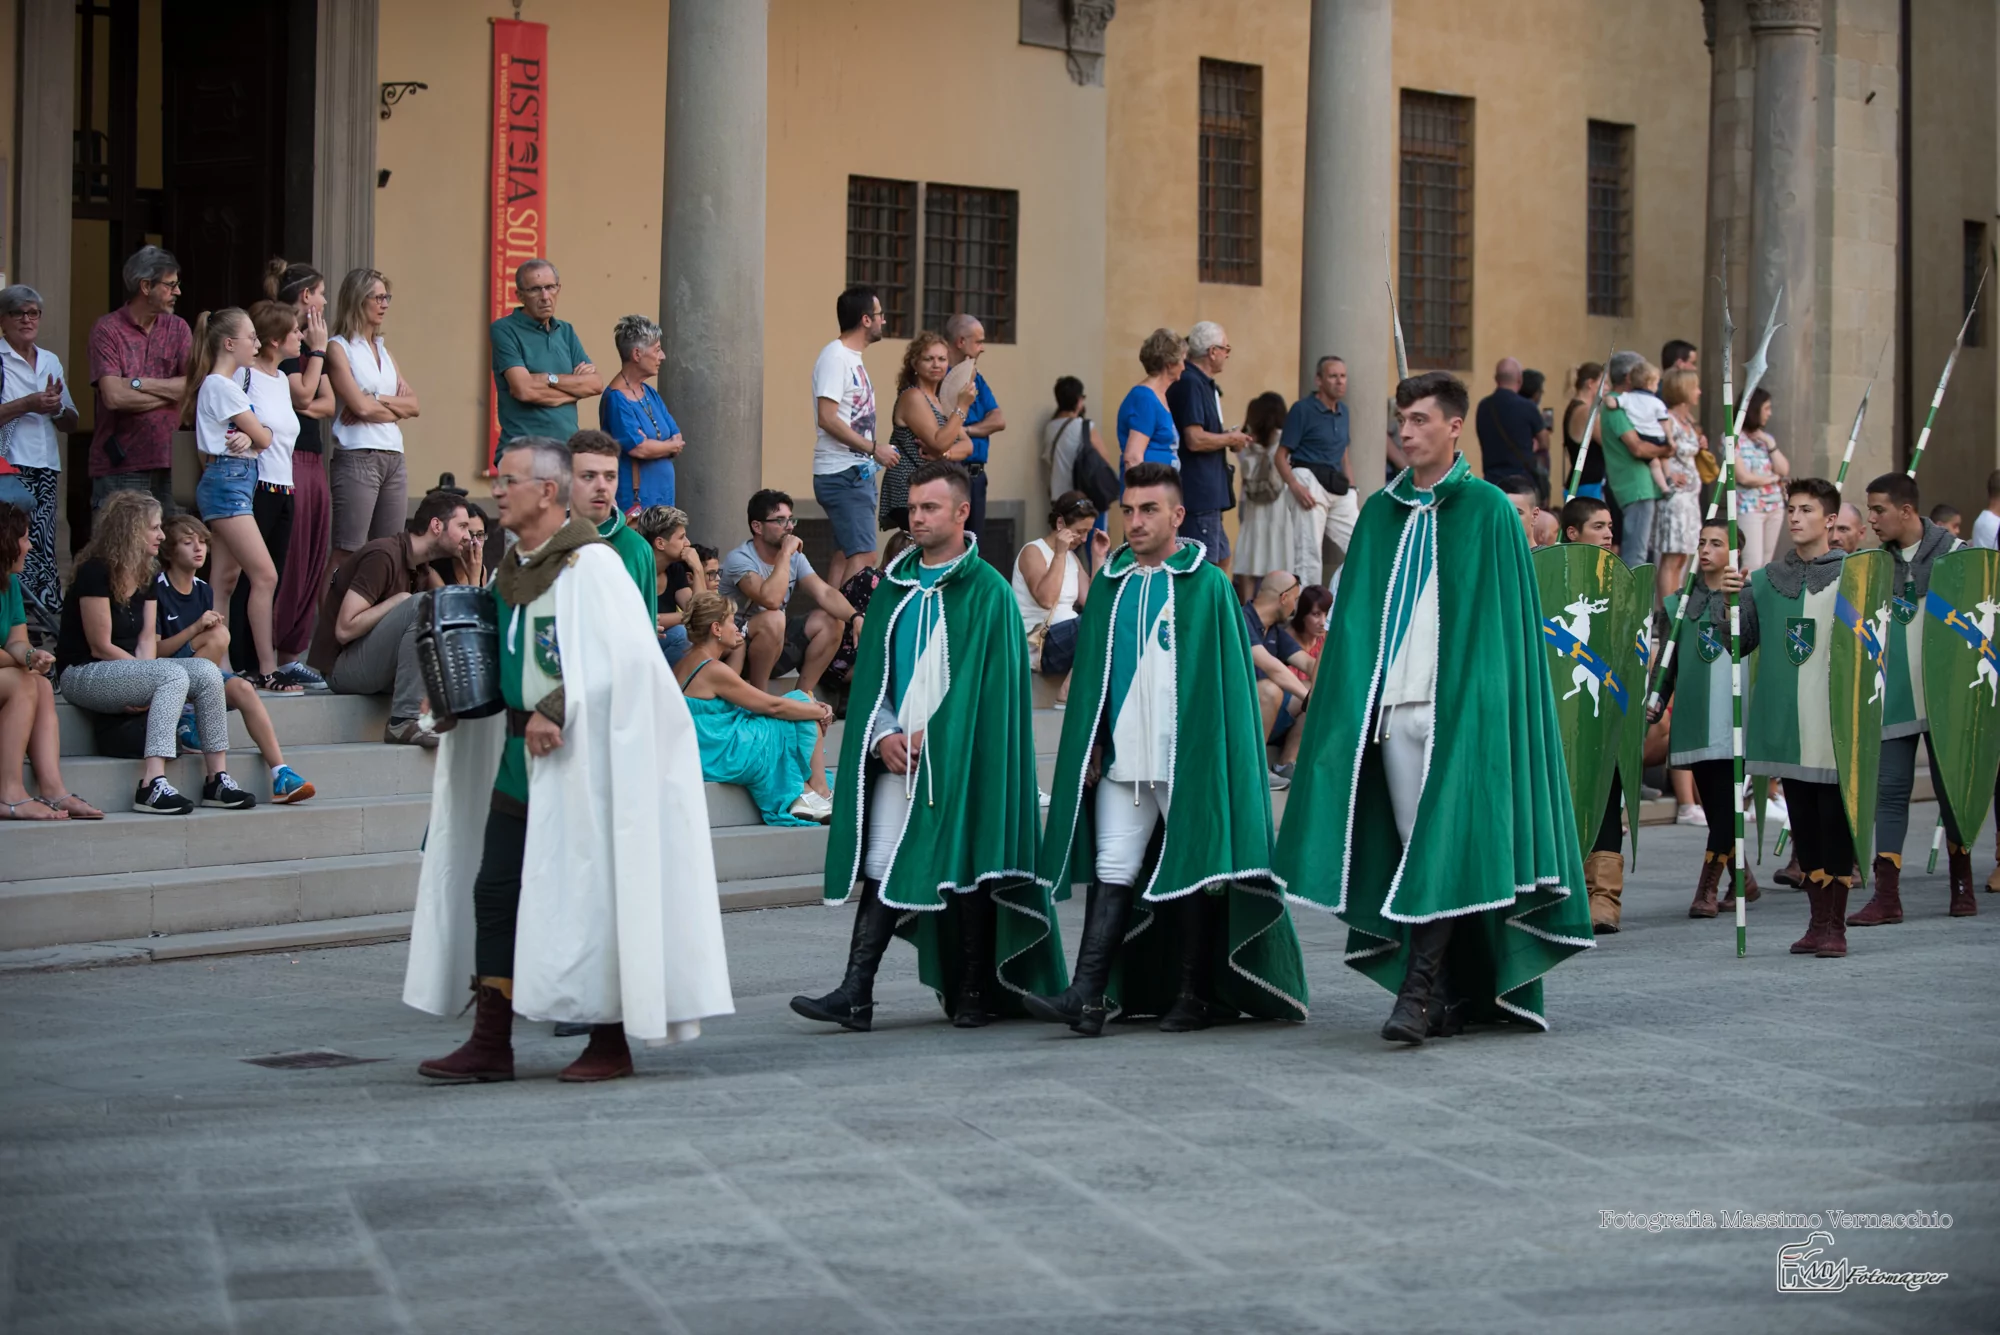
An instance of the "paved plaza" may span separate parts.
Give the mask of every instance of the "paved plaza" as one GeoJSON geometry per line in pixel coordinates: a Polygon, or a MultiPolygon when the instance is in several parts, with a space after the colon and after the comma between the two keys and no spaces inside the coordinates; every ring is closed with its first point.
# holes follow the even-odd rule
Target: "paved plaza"
{"type": "Polygon", "coordinates": [[[591,1088],[552,1080],[581,1044],[522,1024],[515,1085],[436,1088],[416,1076],[416,1061],[453,1048],[468,1028],[401,1007],[402,944],[1,977],[0,1330],[47,1332],[562,1332],[945,1332],[1702,1332],[1945,1332],[2000,1329],[2000,1036],[1994,1028],[2000,895],[1982,895],[1978,919],[1946,919],[1944,876],[1908,875],[1904,926],[1853,932],[1846,962],[1787,956],[1806,914],[1802,897],[1775,888],[1752,909],[1750,958],[1736,959],[1729,922],[1686,919],[1700,831],[1648,828],[1627,894],[1626,931],[1558,969],[1549,985],[1550,1034],[1503,1028],[1402,1051],[1375,1037],[1390,997],[1341,965],[1338,922],[1302,914],[1313,1019],[1176,1036],[1123,1027],[1092,1043],[1028,1022],[963,1033],[946,1027],[901,945],[885,965],[875,1034],[827,1033],[788,1013],[785,998],[836,981],[850,923],[845,913],[793,908],[726,919],[739,1012],[690,1047],[639,1053],[639,1078],[591,1088]],[[1776,1253],[1812,1228],[1726,1229],[1724,1211],[1819,1213],[1837,1254],[1862,1267],[1948,1273],[1935,1288],[1777,1293],[1776,1253]],[[1708,1212],[1717,1227],[1653,1232],[1601,1227],[1601,1212],[1708,1212]],[[1949,1230],[1842,1227],[1830,1212],[1949,1212],[1949,1230]],[[372,1060],[328,1069],[265,1069],[243,1059],[314,1049],[372,1060]]]}

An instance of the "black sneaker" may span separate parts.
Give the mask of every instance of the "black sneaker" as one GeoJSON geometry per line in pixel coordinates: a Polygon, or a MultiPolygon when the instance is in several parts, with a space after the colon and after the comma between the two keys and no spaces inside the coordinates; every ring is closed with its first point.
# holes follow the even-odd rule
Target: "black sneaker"
{"type": "Polygon", "coordinates": [[[180,794],[162,777],[142,783],[136,791],[133,808],[136,812],[148,814],[175,815],[184,815],[192,813],[195,804],[188,798],[180,794]]]}
{"type": "Polygon", "coordinates": [[[234,810],[248,810],[257,804],[254,796],[238,787],[226,771],[216,774],[206,780],[203,787],[201,805],[208,807],[215,807],[234,810]]]}

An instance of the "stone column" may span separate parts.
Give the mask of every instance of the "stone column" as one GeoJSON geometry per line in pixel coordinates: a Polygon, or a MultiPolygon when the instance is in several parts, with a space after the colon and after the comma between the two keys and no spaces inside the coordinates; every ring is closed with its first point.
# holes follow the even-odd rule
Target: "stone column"
{"type": "MultiPolygon", "coordinates": [[[[1722,435],[1722,289],[1715,276],[1722,274],[1725,237],[1729,257],[1728,300],[1740,330],[1747,307],[1746,276],[1751,242],[1748,189],[1751,153],[1748,97],[1752,80],[1748,60],[1748,28],[1744,0],[1703,0],[1703,17],[1711,70],[1709,134],[1707,148],[1707,195],[1703,317],[1700,357],[1702,380],[1709,389],[1703,400],[1704,427],[1715,441],[1722,435]]],[[[1735,350],[1739,368],[1746,353],[1740,335],[1735,350]]]]}
{"type": "Polygon", "coordinates": [[[1317,358],[1331,354],[1345,358],[1349,373],[1347,401],[1351,433],[1349,475],[1363,496],[1379,487],[1383,480],[1385,405],[1393,390],[1394,361],[1383,241],[1394,224],[1396,101],[1392,79],[1393,0],[1312,0],[1305,165],[1300,364],[1301,394],[1310,393],[1317,358]]]}
{"type": "MultiPolygon", "coordinates": [[[[71,0],[21,0],[20,13],[17,266],[8,272],[8,282],[29,284],[42,293],[44,312],[37,343],[74,366],[70,344],[71,284],[72,131],[74,122],[76,13],[71,0]]],[[[70,384],[80,387],[87,377],[68,371],[70,384]]]]}
{"type": "MultiPolygon", "coordinates": [[[[762,485],[763,334],[766,180],[768,0],[675,0],[670,8],[660,304],[665,356],[659,387],[689,442],[677,466],[677,502],[707,532],[729,532],[740,520],[750,495],[762,485]]],[[[808,408],[802,387],[797,420],[804,429],[808,408]]]]}
{"type": "Polygon", "coordinates": [[[378,44],[379,22],[378,0],[318,0],[315,107],[315,154],[312,255],[287,257],[309,262],[326,274],[331,298],[349,269],[373,266],[377,126],[379,122],[378,44]]]}
{"type": "Polygon", "coordinates": [[[1818,245],[1817,162],[1821,0],[1749,0],[1748,9],[1756,62],[1752,136],[1750,291],[1748,309],[1736,312],[1738,345],[1743,357],[1751,354],[1780,287],[1784,290],[1779,315],[1784,324],[1771,345],[1765,384],[1773,398],[1774,433],[1789,448],[1794,474],[1829,476],[1827,450],[1814,402],[1815,302],[1818,245]]]}

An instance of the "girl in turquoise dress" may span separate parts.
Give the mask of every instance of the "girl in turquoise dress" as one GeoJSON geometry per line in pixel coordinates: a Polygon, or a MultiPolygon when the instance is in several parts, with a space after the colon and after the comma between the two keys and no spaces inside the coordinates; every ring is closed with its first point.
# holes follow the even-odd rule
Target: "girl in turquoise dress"
{"type": "Polygon", "coordinates": [[[738,785],[747,790],[768,826],[794,826],[826,822],[832,814],[831,795],[824,778],[823,737],[833,717],[830,707],[797,690],[781,697],[752,688],[725,660],[744,643],[730,603],[718,593],[698,593],[686,607],[684,622],[691,644],[674,669],[697,730],[705,781],[738,785]]]}

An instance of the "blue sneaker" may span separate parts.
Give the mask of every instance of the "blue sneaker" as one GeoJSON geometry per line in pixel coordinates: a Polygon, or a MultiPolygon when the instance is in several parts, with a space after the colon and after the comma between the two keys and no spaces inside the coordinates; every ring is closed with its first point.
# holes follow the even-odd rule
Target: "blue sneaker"
{"type": "Polygon", "coordinates": [[[308,800],[316,793],[313,785],[288,766],[279,766],[272,782],[273,802],[277,804],[292,804],[308,800]]]}
{"type": "Polygon", "coordinates": [[[191,712],[185,712],[177,727],[177,739],[182,754],[197,754],[201,752],[200,740],[194,716],[191,712]]]}

